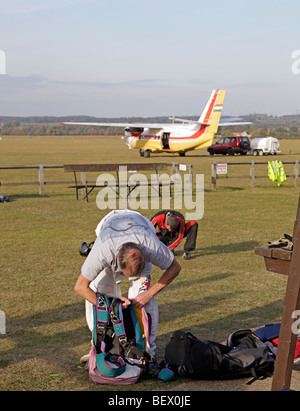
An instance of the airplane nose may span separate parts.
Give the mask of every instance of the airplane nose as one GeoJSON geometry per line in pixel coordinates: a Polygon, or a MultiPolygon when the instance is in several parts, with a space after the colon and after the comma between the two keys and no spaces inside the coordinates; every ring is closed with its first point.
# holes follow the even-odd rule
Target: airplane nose
{"type": "Polygon", "coordinates": [[[134,138],[135,137],[129,136],[125,136],[125,143],[128,147],[129,148],[131,149],[132,147],[131,143],[133,142],[134,138]]]}

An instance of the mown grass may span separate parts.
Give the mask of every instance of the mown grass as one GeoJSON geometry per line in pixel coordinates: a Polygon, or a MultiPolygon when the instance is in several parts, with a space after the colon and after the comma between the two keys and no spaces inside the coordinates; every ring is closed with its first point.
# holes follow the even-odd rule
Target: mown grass
{"type": "MultiPolygon", "coordinates": [[[[229,333],[239,328],[254,328],[273,321],[280,321],[286,284],[286,277],[266,271],[262,257],[254,255],[254,247],[278,238],[284,233],[292,233],[298,202],[299,188],[295,187],[293,179],[288,179],[280,188],[266,178],[257,180],[257,187],[251,189],[250,180],[229,179],[218,182],[218,189],[214,191],[211,184],[211,164],[213,160],[223,161],[228,158],[207,156],[205,150],[192,152],[183,159],[176,156],[158,155],[143,160],[135,150],[128,150],[120,138],[84,137],[4,137],[0,142],[0,165],[41,164],[150,162],[173,161],[193,164],[194,172],[205,174],[205,204],[204,217],[199,223],[197,247],[191,260],[183,261],[181,257],[183,246],[179,246],[174,253],[183,266],[178,278],[157,296],[160,314],[157,342],[159,359],[163,357],[164,349],[170,333],[177,329],[186,329],[202,339],[224,341],[229,333]]],[[[79,358],[89,350],[91,336],[86,325],[83,300],[72,290],[84,259],[77,252],[81,241],[94,241],[94,229],[106,212],[97,209],[94,192],[89,202],[76,201],[74,191],[63,185],[45,185],[45,197],[39,197],[38,186],[20,186],[0,187],[0,194],[9,196],[11,201],[0,205],[1,240],[0,271],[0,307],[7,315],[7,335],[0,335],[0,390],[105,390],[109,388],[91,383],[86,370],[79,364],[79,358]]],[[[37,170],[20,171],[0,170],[0,182],[37,181],[37,170]]],[[[300,141],[286,140],[281,142],[281,160],[300,159],[300,141]]],[[[163,389],[162,382],[145,380],[132,387],[108,387],[112,390],[140,390],[163,389]]],[[[45,179],[68,180],[73,178],[60,170],[45,170],[45,179]]],[[[239,166],[231,172],[249,175],[249,165],[242,170],[239,166]]],[[[153,282],[160,277],[160,271],[154,267],[153,282]]],[[[150,217],[156,210],[142,210],[145,216],[150,217]]],[[[230,161],[240,161],[241,157],[233,157],[230,161]]],[[[125,294],[127,284],[122,287],[125,294]]],[[[262,168],[261,174],[268,171],[262,168]]]]}

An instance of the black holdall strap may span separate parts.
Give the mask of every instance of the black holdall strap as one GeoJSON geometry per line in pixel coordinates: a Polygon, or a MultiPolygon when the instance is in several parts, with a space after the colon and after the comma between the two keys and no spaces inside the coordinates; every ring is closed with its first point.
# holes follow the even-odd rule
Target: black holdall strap
{"type": "Polygon", "coordinates": [[[192,333],[181,330],[178,330],[171,333],[170,340],[165,349],[165,356],[166,362],[171,369],[181,376],[188,376],[194,374],[194,369],[190,357],[190,351],[193,343],[198,341],[196,337],[192,333]]]}
{"type": "Polygon", "coordinates": [[[149,362],[151,358],[149,354],[146,352],[142,350],[133,344],[129,342],[128,341],[124,348],[124,353],[125,357],[129,358],[136,359],[149,362]]]}
{"type": "Polygon", "coordinates": [[[184,344],[185,348],[185,354],[186,352],[185,359],[185,368],[189,375],[194,374],[194,368],[190,358],[190,351],[193,344],[194,343],[199,340],[190,332],[187,332],[183,338],[185,340],[184,344]]]}

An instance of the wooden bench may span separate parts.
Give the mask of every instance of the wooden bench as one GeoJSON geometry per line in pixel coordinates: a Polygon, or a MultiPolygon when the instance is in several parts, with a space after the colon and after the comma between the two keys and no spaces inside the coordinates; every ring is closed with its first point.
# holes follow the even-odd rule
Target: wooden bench
{"type": "Polygon", "coordinates": [[[300,311],[300,196],[296,219],[294,223],[293,238],[293,251],[276,248],[272,248],[261,246],[255,248],[254,252],[258,255],[263,256],[267,270],[276,273],[287,275],[288,277],[279,337],[279,342],[276,357],[275,367],[272,388],[273,391],[288,390],[290,387],[292,372],[294,356],[297,339],[297,335],[293,330],[293,324],[295,321],[294,313],[300,311]]]}
{"type": "MultiPolygon", "coordinates": [[[[116,194],[120,197],[120,188],[126,187],[127,195],[126,193],[127,198],[133,191],[137,187],[145,184],[138,181],[129,184],[128,180],[124,181],[120,179],[120,167],[126,167],[126,172],[131,174],[140,171],[155,171],[157,178],[158,195],[161,196],[161,191],[163,186],[169,185],[170,189],[170,196],[172,196],[171,188],[174,184],[174,182],[169,180],[164,181],[159,179],[159,171],[166,171],[171,164],[165,163],[128,163],[124,164],[72,164],[64,165],[64,172],[73,172],[75,184],[68,187],[76,189],[76,199],[78,200],[78,191],[84,189],[84,195],[82,199],[88,201],[89,194],[97,187],[109,187],[114,190],[116,187],[116,194]],[[104,184],[100,185],[95,182],[86,181],[86,172],[98,172],[96,173],[112,172],[116,172],[116,184],[112,185],[107,182],[104,184]],[[81,173],[81,181],[79,182],[77,178],[77,173],[81,173]]],[[[147,186],[151,186],[155,189],[155,185],[151,185],[151,181],[147,181],[147,186]]]]}

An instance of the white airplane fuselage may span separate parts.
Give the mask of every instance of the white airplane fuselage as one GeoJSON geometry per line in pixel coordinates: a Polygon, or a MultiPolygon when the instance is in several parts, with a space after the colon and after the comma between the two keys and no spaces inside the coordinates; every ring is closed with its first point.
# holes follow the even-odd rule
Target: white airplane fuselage
{"type": "Polygon", "coordinates": [[[184,152],[198,148],[205,147],[206,142],[210,145],[211,137],[207,131],[207,126],[201,126],[197,124],[192,125],[190,124],[177,126],[173,125],[171,127],[166,127],[162,129],[157,133],[148,128],[143,130],[143,132],[137,133],[133,131],[125,131],[125,142],[129,148],[133,148],[143,150],[149,150],[155,153],[163,151],[166,152],[184,152]],[[204,137],[207,133],[207,138],[204,137]]]}

